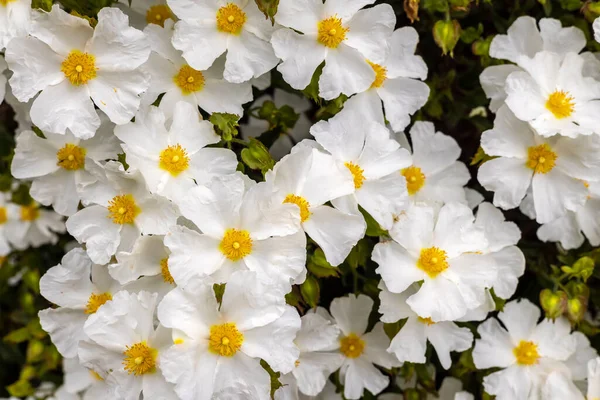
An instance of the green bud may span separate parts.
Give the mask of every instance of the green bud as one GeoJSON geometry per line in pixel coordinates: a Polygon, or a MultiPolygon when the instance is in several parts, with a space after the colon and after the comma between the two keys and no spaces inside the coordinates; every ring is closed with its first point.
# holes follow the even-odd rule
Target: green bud
{"type": "Polygon", "coordinates": [[[404,391],[404,399],[407,400],[420,400],[421,398],[421,396],[418,390],[413,388],[410,388],[404,391]]]}
{"type": "Polygon", "coordinates": [[[34,293],[39,294],[39,286],[40,274],[38,270],[34,269],[35,270],[30,270],[25,273],[23,277],[23,282],[25,286],[32,290],[34,293]]]}
{"type": "Polygon", "coordinates": [[[16,397],[25,397],[34,394],[34,389],[31,385],[28,380],[20,380],[6,387],[10,395],[16,397]]]}
{"type": "Polygon", "coordinates": [[[301,284],[300,288],[302,296],[305,302],[312,308],[316,307],[318,305],[320,297],[320,287],[318,281],[312,276],[308,276],[303,284],[301,284]]]}
{"type": "Polygon", "coordinates": [[[451,7],[452,11],[469,11],[470,7],[471,0],[449,0],[449,3],[451,7]]]}
{"type": "Polygon", "coordinates": [[[36,374],[36,370],[33,366],[29,365],[25,365],[21,370],[20,375],[20,380],[24,381],[28,381],[36,377],[37,373],[36,374]]]}
{"type": "Polygon", "coordinates": [[[479,39],[472,43],[472,50],[473,54],[481,57],[490,55],[489,54],[489,50],[493,36],[488,36],[487,38],[483,39],[479,39]]]}
{"type": "Polygon", "coordinates": [[[265,18],[269,18],[274,25],[274,17],[277,12],[279,0],[255,0],[256,3],[259,9],[265,16],[265,18]]]}
{"type": "Polygon", "coordinates": [[[548,289],[545,289],[540,292],[540,303],[542,308],[545,312],[546,317],[551,319],[555,319],[559,317],[566,311],[568,298],[565,292],[559,291],[555,293],[548,289]]]}
{"type": "Polygon", "coordinates": [[[271,122],[277,112],[277,108],[274,103],[273,101],[267,100],[267,102],[266,100],[258,111],[258,115],[260,119],[263,119],[268,121],[271,122]]]}
{"type": "Polygon", "coordinates": [[[451,57],[453,57],[453,50],[457,43],[460,37],[461,29],[460,25],[457,20],[445,21],[440,20],[436,22],[433,28],[433,33],[434,39],[436,43],[442,50],[442,55],[450,54],[451,57]]]}
{"type": "Polygon", "coordinates": [[[580,258],[574,263],[572,268],[574,272],[573,274],[578,276],[585,282],[593,274],[595,265],[594,260],[591,258],[586,256],[580,258]]]}
{"type": "Polygon", "coordinates": [[[573,322],[577,322],[581,321],[584,317],[585,313],[587,309],[587,301],[580,297],[576,297],[568,300],[567,311],[567,315],[569,319],[573,322]]]}
{"type": "Polygon", "coordinates": [[[26,356],[27,363],[28,362],[35,362],[39,361],[42,357],[44,350],[44,344],[41,342],[37,340],[31,340],[28,345],[26,356]]]}
{"type": "Polygon", "coordinates": [[[248,147],[242,150],[241,157],[244,163],[250,168],[254,170],[260,170],[264,174],[274,166],[274,161],[269,152],[268,148],[261,142],[255,138],[251,138],[248,147]]]}
{"type": "Polygon", "coordinates": [[[293,108],[287,105],[284,105],[279,109],[278,114],[278,124],[285,128],[286,130],[294,127],[300,116],[300,115],[295,112],[293,108]]]}
{"type": "Polygon", "coordinates": [[[210,117],[210,122],[215,126],[217,133],[221,135],[223,139],[228,142],[232,140],[232,138],[237,136],[238,132],[237,128],[239,124],[238,123],[240,117],[238,115],[225,113],[213,113],[210,117]]]}

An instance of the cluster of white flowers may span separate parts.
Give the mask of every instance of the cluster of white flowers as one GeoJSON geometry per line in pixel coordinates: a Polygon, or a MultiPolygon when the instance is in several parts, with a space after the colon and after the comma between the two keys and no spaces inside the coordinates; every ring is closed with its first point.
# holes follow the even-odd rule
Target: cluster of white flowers
{"type": "MultiPolygon", "coordinates": [[[[525,269],[525,257],[516,245],[522,232],[494,206],[466,187],[470,177],[457,142],[427,122],[415,122],[405,136],[410,117],[428,101],[427,67],[415,51],[419,36],[412,27],[397,28],[392,7],[369,0],[280,0],[274,26],[249,0],[136,0],[101,9],[95,26],[55,5],[49,13],[31,9],[29,0],[0,1],[0,39],[10,76],[10,94],[23,104],[15,106],[21,126],[11,170],[15,178],[31,181],[31,197],[59,214],[34,207],[22,207],[18,224],[15,207],[0,197],[0,253],[6,248],[5,237],[17,248],[25,237],[34,246],[64,228],[59,215],[67,217],[66,229],[82,246],[69,251],[40,281],[41,295],[57,306],[39,312],[40,322],[64,358],[65,383],[55,395],[57,400],[86,399],[270,399],[272,369],[282,385],[274,394],[276,400],[343,398],[329,378],[337,370],[345,399],[359,399],[367,390],[377,396],[391,384],[384,372],[405,362],[425,363],[428,341],[444,369],[452,365],[451,353],[472,349],[475,335],[461,323],[485,320],[496,307],[493,297],[510,300],[525,269]],[[305,89],[319,67],[318,96],[327,100],[348,96],[341,113],[312,125],[305,116],[270,149],[278,161],[259,184],[239,171],[237,157],[202,115],[217,113],[245,114],[242,106],[253,101],[253,87],[266,88],[275,67],[293,89],[305,89]],[[307,236],[320,247],[331,266],[341,265],[367,230],[366,212],[387,232],[371,253],[380,277],[379,310],[365,294],[339,297],[302,315],[286,302],[286,294],[306,279],[307,236]],[[387,337],[382,324],[406,321],[394,338],[387,337]],[[374,325],[368,317],[377,310],[382,315],[374,325]]],[[[483,134],[482,147],[493,159],[480,167],[479,182],[495,192],[494,205],[507,209],[522,205],[542,223],[540,239],[561,241],[566,248],[582,244],[582,230],[591,242],[600,245],[600,136],[593,131],[600,119],[600,85],[589,70],[600,75],[600,62],[588,54],[578,54],[585,44],[581,31],[542,19],[539,32],[533,19],[522,18],[492,42],[491,55],[517,63],[490,68],[481,77],[497,116],[494,129],[483,134]]],[[[473,354],[477,368],[505,368],[484,378],[485,390],[500,400],[535,399],[547,392],[562,399],[581,394],[572,382],[585,379],[589,360],[590,392],[600,385],[596,354],[583,334],[573,333],[566,319],[538,322],[540,311],[524,300],[506,303],[503,313],[480,324],[473,354]]],[[[291,104],[300,115],[311,106],[303,99],[275,90],[274,104],[291,104]]],[[[447,399],[472,399],[455,381],[445,380],[447,399]]],[[[241,132],[248,138],[267,128],[252,116],[241,132]]]]}

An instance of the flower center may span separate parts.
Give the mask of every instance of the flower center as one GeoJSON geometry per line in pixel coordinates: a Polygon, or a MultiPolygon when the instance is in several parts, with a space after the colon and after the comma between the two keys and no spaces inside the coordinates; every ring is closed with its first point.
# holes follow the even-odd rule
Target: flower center
{"type": "Polygon", "coordinates": [[[440,249],[436,247],[429,247],[421,250],[419,258],[417,262],[417,267],[427,273],[432,279],[449,267],[447,260],[447,255],[445,251],[440,249]]]}
{"type": "Polygon", "coordinates": [[[194,69],[188,65],[183,65],[174,78],[175,84],[180,88],[183,94],[188,95],[192,93],[198,92],[202,90],[206,81],[202,72],[194,69]]]}
{"type": "Polygon", "coordinates": [[[323,20],[318,23],[318,32],[317,41],[323,45],[330,48],[337,48],[340,44],[346,38],[346,34],[350,29],[343,27],[341,19],[335,15],[323,20]]]}
{"type": "Polygon", "coordinates": [[[20,211],[21,220],[24,221],[33,221],[39,218],[39,210],[37,205],[35,204],[31,204],[33,205],[25,206],[21,206],[20,211]]]}
{"type": "Polygon", "coordinates": [[[15,1],[17,0],[0,0],[0,5],[5,6],[9,5],[7,4],[15,1]]]}
{"type": "Polygon", "coordinates": [[[148,373],[152,373],[156,371],[156,363],[157,351],[149,346],[144,342],[134,344],[133,346],[127,346],[123,354],[125,356],[123,362],[124,368],[129,374],[140,375],[148,373]]]}
{"type": "Polygon", "coordinates": [[[381,87],[387,78],[387,68],[384,67],[378,64],[373,63],[367,60],[367,61],[372,68],[376,75],[375,79],[371,86],[371,88],[377,88],[381,87]]]}
{"type": "Polygon", "coordinates": [[[148,24],[157,24],[164,28],[164,22],[168,19],[172,19],[172,14],[170,8],[166,5],[154,5],[147,10],[146,16],[146,20],[148,24]]]}
{"type": "Polygon", "coordinates": [[[159,163],[159,167],[164,170],[168,171],[172,176],[176,177],[182,172],[188,169],[189,165],[189,158],[185,149],[180,145],[178,144],[173,146],[169,146],[160,153],[159,163]]]}
{"type": "Polygon", "coordinates": [[[548,144],[545,143],[540,145],[534,146],[528,148],[528,161],[526,162],[526,166],[534,171],[534,173],[538,173],[545,174],[549,172],[554,168],[557,157],[557,153],[553,152],[551,148],[548,144]]]}
{"type": "Polygon", "coordinates": [[[165,258],[160,261],[161,273],[164,281],[171,284],[174,284],[174,280],[170,272],[168,265],[168,258],[169,257],[165,258]]]}
{"type": "Polygon", "coordinates": [[[73,85],[78,86],[86,83],[96,77],[97,68],[95,66],[95,57],[92,55],[87,53],[83,53],[77,50],[73,50],[62,63],[61,71],[63,72],[65,76],[73,85]]]}
{"type": "Polygon", "coordinates": [[[5,224],[7,221],[8,220],[7,211],[5,207],[0,207],[0,225],[5,224]]]}
{"type": "Polygon", "coordinates": [[[360,337],[353,333],[340,339],[340,352],[348,358],[357,358],[364,352],[365,343],[360,337]]]}
{"type": "Polygon", "coordinates": [[[364,170],[359,166],[351,162],[346,162],[344,165],[349,169],[353,176],[354,181],[355,189],[360,189],[362,186],[365,179],[364,174],[363,175],[364,170]]]}
{"type": "Polygon", "coordinates": [[[228,4],[222,7],[217,11],[216,18],[217,29],[222,32],[236,35],[240,34],[241,31],[247,19],[246,13],[238,6],[232,3],[228,3],[228,4]]]}
{"type": "Polygon", "coordinates": [[[209,340],[209,350],[213,353],[222,356],[231,357],[236,354],[241,347],[244,340],[243,334],[239,331],[234,323],[226,323],[224,324],[211,326],[209,340]]]}
{"type": "Polygon", "coordinates": [[[418,317],[418,321],[429,326],[435,324],[435,322],[429,317],[424,318],[422,317],[418,317]]]}
{"type": "Polygon", "coordinates": [[[530,365],[537,364],[539,358],[540,358],[539,354],[537,350],[537,345],[530,341],[522,341],[512,350],[515,356],[519,365],[530,365]]]}
{"type": "Polygon", "coordinates": [[[414,195],[424,186],[426,177],[425,176],[420,168],[416,166],[412,166],[402,169],[401,174],[406,178],[407,188],[409,195],[414,195]]]}
{"type": "Polygon", "coordinates": [[[73,171],[85,168],[85,161],[86,149],[73,144],[68,143],[62,148],[58,150],[57,155],[57,165],[67,170],[73,171]]]}
{"type": "Polygon", "coordinates": [[[112,295],[107,292],[106,293],[96,294],[92,293],[89,298],[85,310],[85,314],[93,314],[97,311],[99,307],[106,303],[108,301],[112,300],[112,295]]]}
{"type": "Polygon", "coordinates": [[[562,119],[568,117],[573,113],[575,104],[574,103],[574,99],[568,92],[557,90],[550,95],[546,103],[546,108],[558,119],[562,119]]]}
{"type": "Polygon", "coordinates": [[[130,193],[126,195],[116,195],[109,203],[108,209],[110,214],[109,217],[112,218],[115,224],[132,224],[135,220],[136,216],[142,211],[137,205],[134,198],[130,193]]]}
{"type": "Polygon", "coordinates": [[[300,212],[301,222],[304,222],[309,219],[311,213],[309,209],[310,205],[303,197],[292,194],[288,194],[282,203],[289,203],[296,204],[300,208],[300,212]]]}
{"type": "Polygon", "coordinates": [[[253,244],[249,232],[244,230],[228,229],[225,234],[219,246],[220,251],[231,261],[238,261],[251,253],[253,244]]]}

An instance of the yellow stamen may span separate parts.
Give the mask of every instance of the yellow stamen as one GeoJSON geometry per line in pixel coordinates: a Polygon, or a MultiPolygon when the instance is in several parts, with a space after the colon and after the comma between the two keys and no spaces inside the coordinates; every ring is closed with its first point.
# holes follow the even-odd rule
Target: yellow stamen
{"type": "Polygon", "coordinates": [[[310,205],[307,200],[302,197],[292,194],[288,194],[282,203],[290,203],[295,204],[299,207],[300,211],[301,222],[304,222],[309,219],[311,213],[309,209],[310,205]]]}
{"type": "Polygon", "coordinates": [[[85,163],[86,149],[73,144],[69,143],[57,151],[57,165],[67,170],[72,171],[82,169],[85,167],[85,163]]]}
{"type": "Polygon", "coordinates": [[[337,48],[340,44],[340,43],[346,39],[346,34],[349,30],[349,28],[345,28],[342,24],[342,20],[335,15],[319,22],[317,27],[318,31],[317,41],[323,45],[329,48],[337,48]]]}
{"type": "Polygon", "coordinates": [[[413,165],[402,170],[401,173],[406,179],[408,193],[412,196],[419,192],[420,189],[424,186],[426,178],[422,171],[419,167],[413,165]]]}
{"type": "Polygon", "coordinates": [[[378,64],[372,63],[371,61],[367,60],[367,61],[372,68],[376,75],[375,79],[372,84],[370,88],[377,88],[381,87],[387,78],[387,68],[384,67],[378,64]]]}
{"type": "Polygon", "coordinates": [[[156,372],[156,364],[157,350],[150,347],[144,342],[134,344],[133,346],[127,346],[123,354],[125,356],[123,362],[124,368],[129,374],[140,375],[156,372]]]}
{"type": "Polygon", "coordinates": [[[231,261],[237,261],[244,258],[252,252],[253,243],[248,231],[233,229],[228,229],[225,233],[223,238],[219,246],[220,251],[231,261]]]}
{"type": "Polygon", "coordinates": [[[243,27],[247,19],[246,13],[237,5],[232,3],[229,3],[222,7],[217,11],[216,18],[217,29],[222,32],[236,35],[240,34],[243,27]]]}
{"type": "Polygon", "coordinates": [[[162,276],[164,281],[171,284],[174,284],[174,280],[170,272],[168,265],[168,258],[169,257],[165,258],[160,261],[161,271],[162,276]]]}
{"type": "Polygon", "coordinates": [[[20,211],[21,220],[24,221],[33,221],[39,218],[39,214],[40,216],[38,205],[34,203],[28,206],[21,206],[20,211]]]}
{"type": "Polygon", "coordinates": [[[532,365],[537,364],[540,357],[537,349],[537,345],[530,341],[521,341],[518,346],[513,349],[513,352],[519,365],[532,365]]]}
{"type": "Polygon", "coordinates": [[[424,318],[422,317],[418,317],[418,321],[429,326],[435,324],[435,322],[429,317],[424,318]]]}
{"type": "Polygon", "coordinates": [[[175,144],[177,145],[169,146],[160,153],[159,162],[159,167],[164,170],[168,171],[172,176],[178,176],[182,172],[188,169],[189,165],[189,158],[186,151],[180,144],[175,144]]]}
{"type": "Polygon", "coordinates": [[[95,65],[95,57],[92,55],[87,53],[83,53],[77,50],[73,50],[62,63],[61,70],[65,76],[73,85],[78,86],[84,84],[93,79],[96,78],[97,73],[97,69],[95,65]]]}
{"type": "Polygon", "coordinates": [[[226,323],[224,324],[211,326],[209,340],[209,350],[213,353],[221,356],[230,357],[236,354],[241,347],[244,340],[243,334],[239,331],[234,323],[226,323]]]}
{"type": "Polygon", "coordinates": [[[436,247],[429,247],[421,250],[419,258],[417,262],[417,267],[427,273],[431,278],[435,278],[439,274],[448,268],[449,266],[447,259],[447,255],[445,251],[440,249],[436,247]]]}
{"type": "Polygon", "coordinates": [[[188,95],[203,90],[205,82],[204,76],[202,72],[194,69],[188,65],[185,65],[180,68],[179,72],[175,75],[174,80],[175,84],[179,87],[184,95],[188,95]]]}
{"type": "Polygon", "coordinates": [[[359,166],[358,165],[351,162],[346,162],[344,165],[349,169],[353,176],[354,181],[355,189],[359,189],[361,188],[363,184],[365,179],[364,174],[364,170],[359,166]]]}
{"type": "Polygon", "coordinates": [[[107,292],[98,294],[92,293],[89,298],[85,310],[85,314],[93,314],[97,311],[99,307],[106,303],[108,301],[112,300],[112,295],[107,292]]]}
{"type": "Polygon", "coordinates": [[[109,203],[108,210],[110,214],[109,217],[112,218],[115,224],[132,224],[141,211],[141,210],[137,205],[131,193],[126,195],[119,195],[114,197],[109,203]]]}
{"type": "Polygon", "coordinates": [[[526,162],[526,166],[531,169],[534,170],[534,174],[540,173],[545,174],[549,172],[554,168],[557,157],[557,155],[551,148],[548,144],[545,143],[540,145],[534,146],[528,148],[528,161],[526,162]]]}
{"type": "Polygon", "coordinates": [[[164,27],[165,20],[174,18],[170,9],[167,5],[154,5],[147,10],[146,16],[146,20],[148,24],[156,24],[164,27]]]}
{"type": "Polygon", "coordinates": [[[348,358],[357,358],[364,352],[365,342],[357,335],[351,332],[351,334],[340,339],[340,352],[348,358]]]}
{"type": "Polygon", "coordinates": [[[575,105],[573,97],[567,91],[557,90],[550,95],[546,103],[546,108],[558,119],[562,119],[568,117],[573,113],[575,105]]]}
{"type": "Polygon", "coordinates": [[[5,207],[0,207],[0,225],[4,224],[8,221],[8,217],[7,210],[5,207]]]}

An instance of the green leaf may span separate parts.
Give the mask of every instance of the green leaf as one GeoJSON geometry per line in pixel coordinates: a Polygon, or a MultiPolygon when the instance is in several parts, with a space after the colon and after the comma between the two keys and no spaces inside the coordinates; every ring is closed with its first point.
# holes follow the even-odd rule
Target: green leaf
{"type": "Polygon", "coordinates": [[[6,342],[13,343],[21,343],[30,339],[30,334],[29,329],[26,328],[28,327],[24,327],[13,331],[4,336],[3,340],[6,342]]]}
{"type": "Polygon", "coordinates": [[[274,372],[273,370],[267,362],[261,359],[260,363],[262,367],[266,370],[270,377],[271,383],[271,389],[270,396],[271,394],[271,399],[274,399],[274,395],[277,390],[278,389],[283,386],[279,380],[280,374],[279,372],[274,372]]]}
{"type": "Polygon", "coordinates": [[[340,270],[336,267],[332,266],[326,259],[323,251],[319,247],[309,256],[307,263],[307,267],[308,271],[314,275],[319,278],[338,277],[340,274],[340,270]]]}
{"type": "Polygon", "coordinates": [[[359,208],[364,218],[367,225],[366,232],[366,236],[376,237],[385,236],[389,233],[380,227],[380,226],[374,219],[365,209],[359,208]]]}
{"type": "Polygon", "coordinates": [[[238,136],[238,130],[239,122],[240,116],[234,114],[224,113],[213,113],[210,117],[210,121],[216,128],[217,133],[227,142],[231,141],[234,137],[238,136]]]}
{"type": "Polygon", "coordinates": [[[305,281],[305,282],[300,285],[300,289],[302,296],[304,300],[311,308],[315,308],[319,304],[320,294],[320,287],[319,283],[316,278],[312,276],[308,276],[305,281]]]}
{"type": "Polygon", "coordinates": [[[353,247],[345,261],[354,269],[356,269],[360,266],[366,266],[367,261],[370,259],[372,248],[369,243],[368,239],[364,238],[359,240],[357,244],[353,247]]]}

